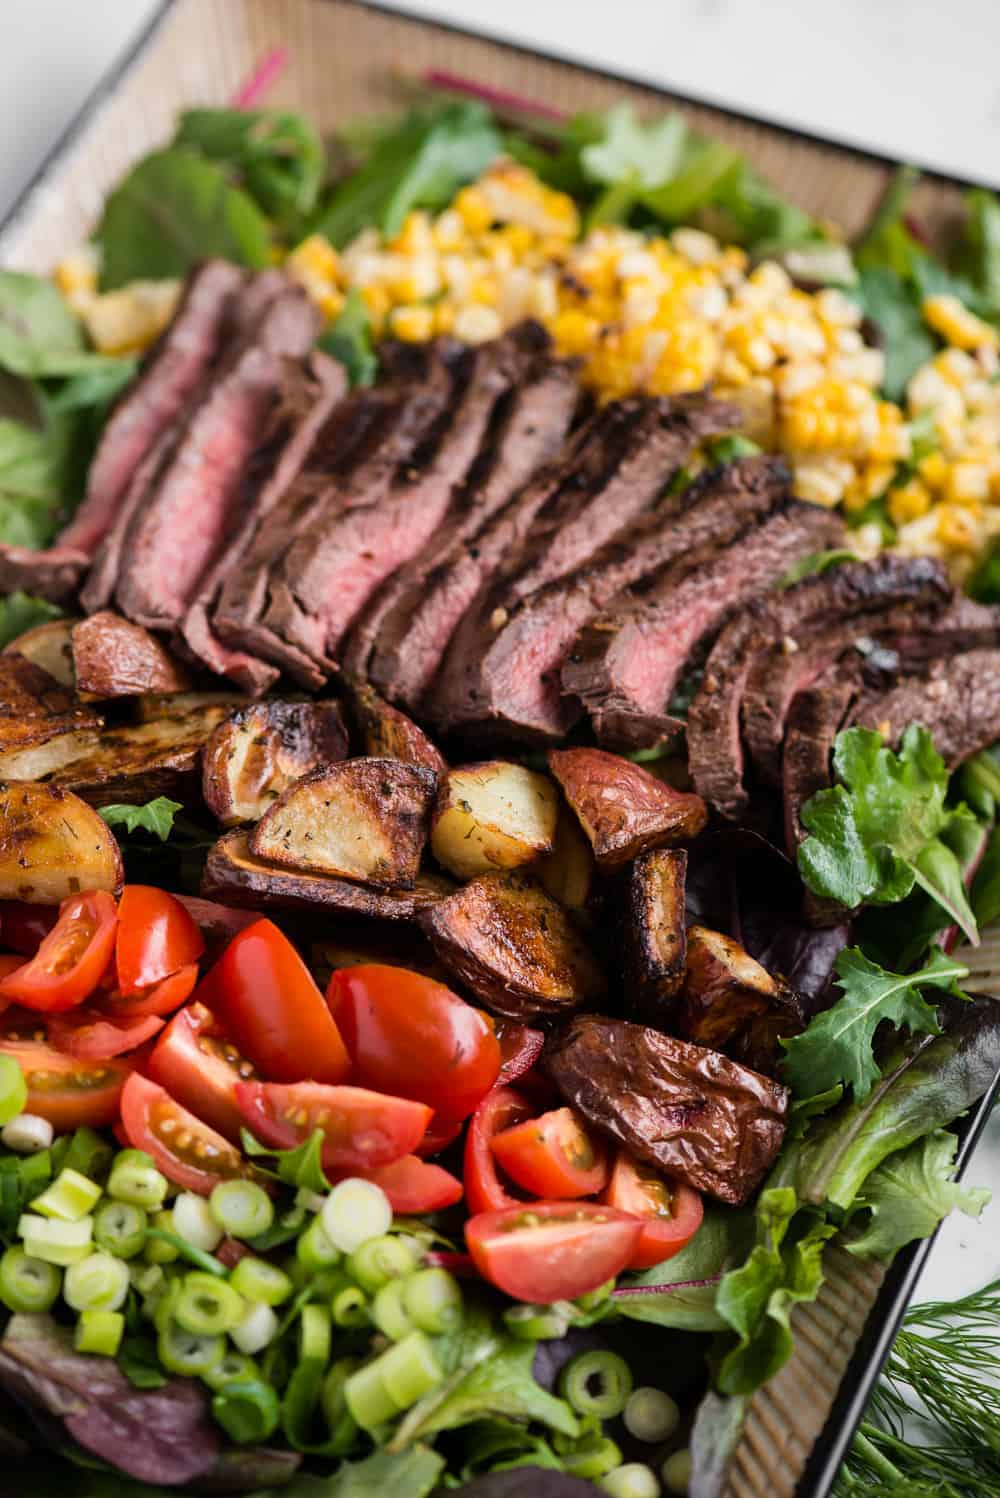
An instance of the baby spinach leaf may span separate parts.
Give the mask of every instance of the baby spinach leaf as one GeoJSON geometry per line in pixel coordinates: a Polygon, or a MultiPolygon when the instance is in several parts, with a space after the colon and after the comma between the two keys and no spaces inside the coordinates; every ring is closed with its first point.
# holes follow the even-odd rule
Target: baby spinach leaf
{"type": "Polygon", "coordinates": [[[130,804],[112,804],[99,808],[99,814],[109,826],[123,825],[130,834],[140,829],[149,832],[164,842],[169,838],[177,812],[182,811],[182,805],[162,795],[142,805],[130,804]]]}
{"type": "Polygon", "coordinates": [[[296,237],[316,205],[325,172],[325,152],[322,140],[312,123],[300,114],[267,110],[197,109],[182,113],[173,145],[196,148],[209,158],[229,168],[258,205],[288,237],[296,237]]]}
{"type": "Polygon", "coordinates": [[[46,367],[47,361],[78,358],[85,350],[83,335],[78,321],[51,279],[14,271],[0,271],[0,366],[14,373],[29,376],[65,372],[46,367]]]}
{"type": "Polygon", "coordinates": [[[352,388],[374,384],[378,368],[378,361],[373,346],[370,320],[360,292],[355,286],[348,292],[343,309],[335,321],[319,340],[319,347],[345,366],[352,388]]]}
{"type": "Polygon", "coordinates": [[[965,1188],[951,1178],[958,1139],[952,1132],[937,1130],[889,1157],[870,1175],[857,1202],[858,1208],[871,1214],[861,1233],[850,1236],[843,1246],[852,1254],[890,1260],[899,1249],[915,1239],[927,1238],[955,1207],[969,1217],[978,1217],[990,1199],[991,1193],[983,1188],[965,1188]]]}
{"type": "Polygon", "coordinates": [[[46,600],[34,598],[23,592],[18,591],[0,600],[0,650],[21,634],[41,623],[61,617],[62,609],[46,600]]]}
{"type": "Polygon", "coordinates": [[[102,288],[114,289],[136,279],[163,279],[185,276],[198,261],[215,255],[258,269],[269,264],[271,235],[268,222],[248,193],[230,183],[222,167],[190,148],[177,146],[145,156],[126,176],[108,199],[95,237],[102,253],[102,288]]]}
{"type": "Polygon", "coordinates": [[[0,543],[37,548],[43,547],[51,540],[68,510],[67,499],[74,492],[77,472],[75,447],[77,428],[72,418],[57,412],[43,402],[41,421],[38,427],[0,418],[0,543]]]}

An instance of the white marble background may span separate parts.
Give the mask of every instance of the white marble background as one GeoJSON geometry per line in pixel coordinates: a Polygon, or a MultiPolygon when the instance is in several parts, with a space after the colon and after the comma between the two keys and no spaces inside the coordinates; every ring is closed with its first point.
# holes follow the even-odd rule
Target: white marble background
{"type": "MultiPolygon", "coordinates": [[[[399,7],[552,52],[935,170],[1000,188],[1000,3],[988,0],[835,0],[595,0],[396,0],[399,7]]],[[[0,0],[0,216],[4,212],[106,69],[155,11],[157,0],[0,0]]],[[[942,1229],[917,1298],[954,1298],[1000,1274],[1000,1111],[966,1174],[968,1181],[992,1186],[997,1199],[978,1224],[957,1216],[942,1229]]]]}

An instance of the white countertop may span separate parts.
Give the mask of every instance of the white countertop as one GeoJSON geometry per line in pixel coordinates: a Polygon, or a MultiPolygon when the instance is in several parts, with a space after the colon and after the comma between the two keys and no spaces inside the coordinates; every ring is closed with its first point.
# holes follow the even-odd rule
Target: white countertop
{"type": "MultiPolygon", "coordinates": [[[[779,0],[614,0],[503,0],[411,0],[397,8],[454,22],[717,103],[968,179],[1000,184],[1000,6],[994,0],[897,0],[837,0],[837,4],[779,0]]],[[[3,0],[0,35],[0,216],[8,206],[106,70],[158,7],[154,0],[3,0]]],[[[978,1224],[958,1216],[944,1226],[917,1298],[954,1298],[1000,1274],[1000,1111],[967,1174],[968,1182],[992,1186],[997,1199],[978,1224]]]]}

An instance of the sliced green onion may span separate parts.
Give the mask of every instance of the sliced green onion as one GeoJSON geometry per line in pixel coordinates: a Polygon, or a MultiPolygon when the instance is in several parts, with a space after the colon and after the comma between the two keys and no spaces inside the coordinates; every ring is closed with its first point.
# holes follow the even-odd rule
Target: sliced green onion
{"type": "Polygon", "coordinates": [[[613,1498],[659,1498],[661,1491],[660,1484],[652,1469],[641,1463],[628,1463],[614,1469],[600,1480],[600,1487],[613,1498]]]}
{"type": "Polygon", "coordinates": [[[444,1374],[435,1356],[431,1342],[422,1331],[414,1331],[410,1335],[381,1354],[377,1360],[382,1376],[384,1387],[392,1399],[402,1408],[408,1408],[443,1381],[444,1374]]]}
{"type": "Polygon", "coordinates": [[[260,1369],[253,1359],[238,1351],[228,1350],[220,1361],[202,1375],[204,1382],[213,1390],[218,1390],[228,1383],[256,1381],[260,1378],[260,1369]]]}
{"type": "Polygon", "coordinates": [[[227,1282],[212,1274],[196,1271],[185,1275],[173,1312],[175,1319],[184,1330],[200,1335],[211,1335],[229,1332],[241,1322],[245,1313],[245,1304],[238,1292],[227,1282]]]}
{"type": "Polygon", "coordinates": [[[49,1310],[59,1295],[62,1277],[54,1264],[32,1256],[18,1245],[7,1248],[0,1260],[0,1300],[10,1311],[24,1313],[39,1313],[49,1310]]]}
{"type": "Polygon", "coordinates": [[[236,1179],[221,1182],[214,1187],[209,1198],[210,1209],[219,1225],[230,1235],[241,1239],[254,1237],[264,1233],[273,1225],[274,1209],[270,1198],[263,1188],[254,1182],[236,1179]]]}
{"type": "Polygon", "coordinates": [[[325,1201],[325,1196],[307,1187],[299,1187],[294,1200],[295,1206],[314,1214],[320,1212],[325,1201]]]}
{"type": "Polygon", "coordinates": [[[317,1217],[299,1238],[296,1245],[296,1258],[306,1271],[313,1272],[333,1266],[340,1261],[341,1253],[334,1245],[326,1232],[321,1219],[317,1217]]]}
{"type": "Polygon", "coordinates": [[[28,1213],[21,1215],[18,1225],[18,1235],[23,1239],[27,1252],[52,1264],[69,1265],[84,1259],[91,1252],[93,1219],[86,1217],[76,1222],[66,1222],[28,1213]]]}
{"type": "Polygon", "coordinates": [[[577,1412],[584,1415],[594,1415],[601,1419],[610,1419],[622,1413],[632,1390],[632,1374],[625,1360],[617,1354],[606,1350],[596,1350],[579,1354],[569,1362],[561,1372],[559,1380],[560,1391],[577,1412]]]}
{"type": "Polygon", "coordinates": [[[212,1401],[213,1418],[236,1444],[252,1444],[264,1441],[273,1434],[279,1425],[280,1409],[278,1397],[274,1389],[260,1379],[234,1381],[223,1385],[215,1394],[212,1401]]]}
{"type": "Polygon", "coordinates": [[[63,1168],[75,1170],[92,1181],[103,1182],[106,1178],[114,1157],[114,1150],[105,1138],[88,1126],[79,1126],[69,1138],[64,1158],[60,1161],[63,1168]]]}
{"type": "Polygon", "coordinates": [[[73,1169],[63,1169],[58,1176],[40,1195],[33,1199],[32,1209],[46,1216],[66,1221],[77,1221],[91,1213],[102,1193],[100,1187],[73,1169]]]}
{"type": "Polygon", "coordinates": [[[147,1213],[141,1208],[129,1203],[108,1200],[100,1206],[94,1215],[94,1239],[98,1246],[120,1259],[128,1260],[136,1257],[145,1248],[148,1223],[147,1213]]]}
{"type": "Polygon", "coordinates": [[[126,1150],[119,1153],[113,1164],[107,1185],[108,1194],[114,1199],[128,1202],[148,1210],[155,1210],[161,1207],[166,1196],[169,1185],[167,1178],[158,1171],[151,1157],[143,1151],[126,1150]]]}
{"type": "Polygon", "coordinates": [[[690,1451],[686,1448],[673,1452],[665,1461],[661,1468],[661,1475],[668,1492],[681,1498],[688,1493],[692,1470],[692,1460],[690,1451]]]}
{"type": "Polygon", "coordinates": [[[595,1309],[608,1300],[617,1283],[613,1277],[594,1290],[577,1297],[573,1304],[581,1310],[588,1311],[595,1309]]]}
{"type": "Polygon", "coordinates": [[[174,1232],[190,1246],[207,1254],[212,1253],[225,1235],[207,1201],[195,1193],[186,1192],[179,1194],[173,1204],[174,1232]]]}
{"type": "Polygon", "coordinates": [[[115,1358],[119,1350],[125,1329],[125,1317],[119,1312],[110,1310],[88,1309],[81,1312],[74,1331],[74,1346],[77,1352],[115,1358]]]}
{"type": "Polygon", "coordinates": [[[279,1216],[268,1231],[248,1241],[248,1246],[258,1253],[266,1253],[295,1239],[306,1225],[307,1213],[302,1206],[295,1206],[279,1216]]]}
{"type": "Polygon", "coordinates": [[[392,1209],[386,1194],[374,1183],[358,1178],[347,1178],[333,1187],[323,1206],[320,1219],[331,1243],[342,1252],[349,1254],[369,1239],[385,1235],[392,1223],[392,1209]]]}
{"type": "Polygon", "coordinates": [[[271,1343],[277,1334],[279,1325],[278,1317],[273,1309],[266,1304],[256,1303],[248,1306],[241,1321],[230,1333],[231,1338],[239,1350],[248,1355],[253,1356],[271,1343]]]}
{"type": "Polygon", "coordinates": [[[345,1396],[345,1387],[347,1380],[357,1367],[356,1359],[344,1358],[334,1362],[328,1371],[323,1382],[320,1399],[322,1411],[334,1443],[349,1446],[357,1429],[356,1423],[349,1410],[345,1396]]]}
{"type": "Polygon", "coordinates": [[[124,1262],[103,1251],[97,1251],[67,1268],[63,1284],[63,1298],[71,1308],[79,1312],[87,1310],[116,1311],[122,1306],[127,1296],[130,1285],[128,1268],[124,1262]]]}
{"type": "Polygon", "coordinates": [[[346,1378],[343,1388],[343,1396],[348,1410],[355,1423],[364,1430],[372,1431],[401,1413],[403,1406],[395,1401],[386,1388],[381,1369],[379,1357],[357,1369],[346,1378]]]}
{"type": "Polygon", "coordinates": [[[162,1266],[143,1263],[129,1263],[129,1275],[132,1286],[144,1300],[158,1296],[164,1291],[167,1281],[165,1272],[162,1266]]]}
{"type": "Polygon", "coordinates": [[[22,1113],[3,1128],[0,1137],[5,1147],[16,1153],[29,1155],[39,1153],[49,1148],[53,1144],[54,1131],[50,1121],[29,1113],[22,1113]]]}
{"type": "Polygon", "coordinates": [[[245,1300],[273,1306],[283,1303],[292,1294],[293,1288],[292,1280],[283,1270],[265,1260],[247,1255],[237,1263],[230,1273],[230,1284],[245,1300]]]}
{"type": "Polygon", "coordinates": [[[530,1341],[559,1339],[566,1334],[569,1324],[569,1317],[553,1308],[526,1304],[519,1304],[508,1308],[503,1313],[504,1323],[513,1336],[530,1341]]]}
{"type": "Polygon", "coordinates": [[[161,1296],[156,1300],[153,1312],[153,1323],[157,1331],[161,1333],[167,1330],[173,1323],[173,1309],[181,1292],[182,1284],[180,1279],[175,1278],[168,1280],[161,1296]]]}
{"type": "Polygon", "coordinates": [[[303,1307],[300,1318],[299,1341],[299,1362],[307,1362],[319,1363],[325,1366],[329,1360],[331,1347],[331,1320],[329,1310],[323,1306],[312,1304],[303,1307]]]}
{"type": "Polygon", "coordinates": [[[603,1477],[622,1464],[622,1451],[612,1439],[595,1434],[584,1440],[573,1444],[568,1451],[560,1454],[563,1469],[571,1475],[591,1481],[603,1477]]]}
{"type": "Polygon", "coordinates": [[[156,1236],[148,1236],[145,1249],[145,1256],[151,1263],[164,1265],[176,1261],[180,1255],[180,1250],[174,1245],[178,1236],[173,1211],[166,1209],[154,1214],[150,1220],[151,1228],[156,1231],[156,1236]]]}
{"type": "Polygon", "coordinates": [[[371,1317],[378,1330],[393,1341],[398,1341],[407,1336],[414,1330],[414,1323],[404,1307],[404,1281],[394,1280],[384,1285],[376,1294],[371,1305],[371,1317]]]}
{"type": "Polygon", "coordinates": [[[199,1335],[188,1332],[172,1321],[159,1331],[157,1351],[161,1363],[168,1372],[191,1377],[203,1376],[222,1359],[226,1351],[225,1340],[222,1335],[199,1335]]]}
{"type": "Polygon", "coordinates": [[[333,1321],[337,1326],[345,1329],[356,1328],[369,1324],[371,1318],[368,1301],[358,1285],[345,1284],[333,1291],[330,1302],[333,1321]]]}
{"type": "Polygon", "coordinates": [[[635,1439],[651,1444],[662,1442],[672,1436],[680,1423],[680,1413],[676,1402],[665,1392],[650,1386],[644,1386],[633,1390],[624,1408],[623,1419],[626,1428],[635,1439]]]}
{"type": "Polygon", "coordinates": [[[27,1086],[21,1067],[14,1058],[6,1054],[0,1054],[0,1126],[7,1126],[22,1114],[27,1102],[27,1086]]]}
{"type": "Polygon", "coordinates": [[[346,1264],[347,1272],[366,1291],[373,1294],[389,1281],[412,1273],[417,1269],[419,1260],[410,1247],[399,1236],[386,1234],[370,1239],[359,1246],[350,1256],[346,1264]]]}
{"type": "Polygon", "coordinates": [[[416,1327],[435,1336],[455,1331],[463,1320],[462,1292],[457,1279],[445,1269],[435,1267],[421,1270],[409,1276],[402,1284],[402,1301],[405,1312],[416,1327]]]}

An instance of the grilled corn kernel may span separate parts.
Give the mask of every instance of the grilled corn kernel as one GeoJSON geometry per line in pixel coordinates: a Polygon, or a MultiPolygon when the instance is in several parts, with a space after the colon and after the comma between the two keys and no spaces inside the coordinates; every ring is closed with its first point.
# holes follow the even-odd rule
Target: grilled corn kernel
{"type": "Polygon", "coordinates": [[[960,505],[985,501],[989,495],[990,484],[988,467],[984,464],[966,461],[959,461],[950,466],[943,488],[944,499],[960,505]]]}
{"type": "Polygon", "coordinates": [[[494,212],[482,189],[477,187],[466,187],[458,193],[453,206],[466,230],[473,234],[481,234],[489,229],[494,219],[494,212]]]}
{"type": "Polygon", "coordinates": [[[101,353],[117,355],[142,351],[152,343],[172,319],[180,296],[181,284],[176,281],[136,281],[117,291],[106,293],[93,299],[81,313],[94,347],[101,353]]]}
{"type": "Polygon", "coordinates": [[[300,271],[327,283],[336,283],[341,275],[341,261],[336,249],[325,237],[319,234],[312,234],[290,251],[284,263],[289,274],[298,279],[300,271]]]}
{"type": "Polygon", "coordinates": [[[888,511],[893,524],[900,527],[927,514],[932,506],[932,496],[926,485],[916,478],[891,490],[888,497],[888,511]]]}
{"type": "Polygon", "coordinates": [[[933,488],[942,488],[947,478],[949,471],[949,465],[943,454],[939,451],[935,451],[928,454],[918,462],[917,469],[921,478],[933,488]]]}
{"type": "Polygon", "coordinates": [[[980,544],[981,522],[981,511],[977,508],[942,503],[935,512],[938,520],[938,535],[945,548],[966,551],[975,549],[980,544]]]}
{"type": "Polygon", "coordinates": [[[600,332],[600,325],[595,318],[576,308],[566,308],[557,315],[551,330],[559,352],[568,355],[576,355],[588,352],[594,347],[600,332]]]}
{"type": "Polygon", "coordinates": [[[389,324],[391,332],[400,339],[411,342],[422,342],[431,338],[434,331],[434,313],[432,308],[427,306],[398,306],[390,313],[389,324]]]}
{"type": "Polygon", "coordinates": [[[998,337],[994,328],[967,309],[957,296],[944,294],[926,298],[922,304],[923,317],[930,327],[956,348],[972,351],[982,346],[996,346],[998,337]]]}
{"type": "Polygon", "coordinates": [[[501,330],[499,315],[494,309],[476,304],[471,304],[464,307],[457,312],[454,323],[454,334],[460,341],[475,344],[487,341],[498,336],[501,330]]]}

